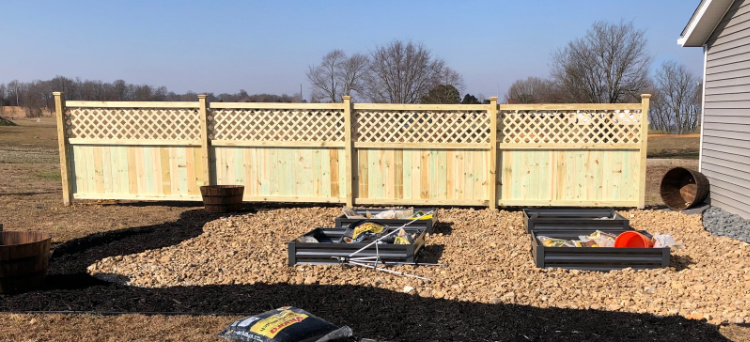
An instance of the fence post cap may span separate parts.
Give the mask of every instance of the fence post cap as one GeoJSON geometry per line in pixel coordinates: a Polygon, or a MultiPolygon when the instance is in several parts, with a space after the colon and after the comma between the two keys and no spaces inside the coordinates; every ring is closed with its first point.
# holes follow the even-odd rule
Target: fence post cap
{"type": "Polygon", "coordinates": [[[199,94],[196,96],[200,99],[204,99],[207,98],[207,95],[205,94],[199,94]]]}
{"type": "Polygon", "coordinates": [[[53,96],[59,96],[63,94],[63,93],[58,91],[54,91],[53,93],[52,91],[53,96]]]}
{"type": "Polygon", "coordinates": [[[643,94],[641,96],[643,99],[647,99],[651,97],[651,94],[643,94]]]}
{"type": "Polygon", "coordinates": [[[342,98],[344,101],[350,100],[351,98],[351,96],[347,95],[343,95],[342,98]]]}
{"type": "Polygon", "coordinates": [[[498,99],[498,97],[494,96],[489,98],[491,102],[492,101],[497,101],[498,99]]]}

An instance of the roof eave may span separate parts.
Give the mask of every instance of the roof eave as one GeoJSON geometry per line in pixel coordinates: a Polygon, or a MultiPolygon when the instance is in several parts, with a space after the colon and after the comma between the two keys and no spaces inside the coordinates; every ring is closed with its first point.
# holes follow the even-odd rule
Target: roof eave
{"type": "Polygon", "coordinates": [[[734,2],[734,0],[702,0],[695,12],[686,26],[683,30],[680,37],[676,42],[683,47],[699,47],[705,45],[707,41],[728,10],[734,2]]]}

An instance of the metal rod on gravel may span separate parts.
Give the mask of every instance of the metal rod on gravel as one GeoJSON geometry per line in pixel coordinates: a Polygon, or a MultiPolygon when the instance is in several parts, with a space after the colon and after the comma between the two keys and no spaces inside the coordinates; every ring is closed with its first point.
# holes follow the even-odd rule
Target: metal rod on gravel
{"type": "Polygon", "coordinates": [[[430,278],[423,277],[412,274],[396,271],[378,267],[367,264],[357,262],[349,260],[350,264],[374,269],[375,270],[394,274],[411,277],[431,282],[430,278]]]}
{"type": "MultiPolygon", "coordinates": [[[[411,221],[408,222],[397,228],[396,228],[391,232],[381,237],[370,243],[358,250],[352,253],[348,256],[350,258],[355,255],[361,252],[375,244],[397,232],[401,229],[406,227],[406,226],[419,220],[422,216],[420,216],[411,221]]],[[[424,213],[423,217],[424,216],[429,215],[434,213],[434,211],[429,211],[425,213],[424,213]]]]}
{"type": "MultiPolygon", "coordinates": [[[[430,263],[408,262],[386,261],[381,261],[378,263],[385,265],[396,265],[400,266],[404,265],[423,266],[446,266],[446,264],[440,263],[430,263]]],[[[371,256],[367,257],[347,258],[347,263],[349,260],[357,262],[371,262],[379,257],[376,256],[371,256]]]]}

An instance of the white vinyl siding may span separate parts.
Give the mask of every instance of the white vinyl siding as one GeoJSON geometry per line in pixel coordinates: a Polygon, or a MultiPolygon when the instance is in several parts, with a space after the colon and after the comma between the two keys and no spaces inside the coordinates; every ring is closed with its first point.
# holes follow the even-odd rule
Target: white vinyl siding
{"type": "Polygon", "coordinates": [[[737,0],[730,8],[707,42],[702,150],[701,155],[701,172],[709,179],[711,190],[711,204],[746,218],[750,218],[750,1],[737,0]]]}

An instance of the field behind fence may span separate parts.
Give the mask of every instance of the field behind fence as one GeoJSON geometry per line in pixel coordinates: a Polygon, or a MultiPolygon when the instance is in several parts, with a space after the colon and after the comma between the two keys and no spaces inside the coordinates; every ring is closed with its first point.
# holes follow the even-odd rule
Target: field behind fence
{"type": "Polygon", "coordinates": [[[169,200],[201,200],[200,185],[237,184],[245,185],[244,201],[295,202],[323,202],[356,204],[503,206],[595,206],[644,207],[649,95],[643,95],[642,103],[618,104],[499,104],[494,97],[488,105],[426,105],[351,103],[347,96],[343,103],[324,104],[304,103],[208,103],[202,94],[196,102],[116,102],[66,101],[62,93],[55,93],[56,101],[64,202],[76,199],[169,200]]]}

